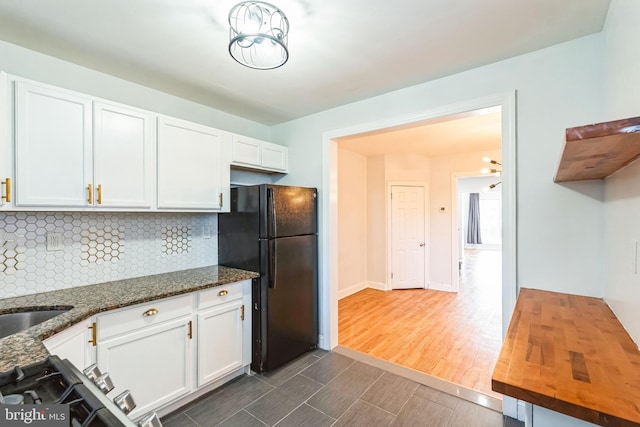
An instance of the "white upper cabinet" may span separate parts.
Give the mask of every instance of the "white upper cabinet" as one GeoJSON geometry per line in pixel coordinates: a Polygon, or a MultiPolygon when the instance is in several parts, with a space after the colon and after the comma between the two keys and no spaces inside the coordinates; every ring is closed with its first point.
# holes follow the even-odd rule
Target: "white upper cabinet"
{"type": "Polygon", "coordinates": [[[262,164],[262,141],[255,139],[237,135],[233,135],[232,140],[232,164],[234,164],[260,167],[262,164]]]}
{"type": "MultiPolygon", "coordinates": [[[[229,212],[230,170],[232,151],[232,137],[228,132],[146,111],[0,72],[0,210],[139,211],[188,211],[229,212]]],[[[286,148],[257,140],[240,138],[236,153],[243,160],[238,163],[274,172],[284,172],[286,168],[286,148]]]]}
{"type": "Polygon", "coordinates": [[[233,135],[232,140],[232,165],[240,167],[271,172],[277,172],[286,173],[288,170],[288,149],[287,147],[239,135],[233,135]]]}
{"type": "Polygon", "coordinates": [[[66,207],[86,207],[89,203],[88,187],[92,179],[91,100],[65,91],[61,91],[17,81],[15,87],[15,205],[21,207],[55,206],[66,207]]]}
{"type": "Polygon", "coordinates": [[[13,195],[13,186],[12,181],[14,176],[13,169],[13,140],[12,136],[13,124],[11,111],[13,111],[13,100],[10,95],[11,91],[8,82],[8,75],[0,70],[0,209],[5,210],[12,206],[14,198],[13,195]]]}
{"type": "Polygon", "coordinates": [[[48,87],[17,80],[15,87],[15,206],[21,208],[51,207],[72,208],[121,208],[148,209],[152,207],[154,183],[154,117],[148,113],[131,108],[94,101],[88,97],[60,89],[48,87]]]}
{"type": "Polygon", "coordinates": [[[266,142],[262,142],[262,167],[271,170],[286,172],[288,171],[288,148],[284,146],[279,145],[266,142]]]}
{"type": "Polygon", "coordinates": [[[155,175],[154,170],[154,117],[146,113],[122,107],[96,102],[94,108],[94,206],[122,208],[126,207],[139,208],[151,208],[152,204],[155,175]]]}
{"type": "Polygon", "coordinates": [[[157,159],[158,173],[158,209],[164,209],[229,211],[229,176],[228,133],[197,124],[167,117],[160,117],[158,121],[157,159]]]}

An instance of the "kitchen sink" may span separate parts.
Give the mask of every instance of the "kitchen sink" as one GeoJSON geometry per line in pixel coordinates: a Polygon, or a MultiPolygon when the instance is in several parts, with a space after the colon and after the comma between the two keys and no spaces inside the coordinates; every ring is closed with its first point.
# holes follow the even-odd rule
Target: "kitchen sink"
{"type": "Polygon", "coordinates": [[[71,310],[71,307],[65,307],[61,309],[46,309],[40,310],[34,309],[20,312],[4,314],[0,315],[0,339],[22,331],[71,310]]]}

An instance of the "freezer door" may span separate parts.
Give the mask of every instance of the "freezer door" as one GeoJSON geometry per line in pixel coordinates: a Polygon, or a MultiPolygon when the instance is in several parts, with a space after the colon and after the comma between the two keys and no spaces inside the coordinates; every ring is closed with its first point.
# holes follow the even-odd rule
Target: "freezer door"
{"type": "Polygon", "coordinates": [[[260,233],[262,238],[275,238],[313,234],[317,234],[317,192],[316,188],[310,188],[270,185],[267,185],[263,188],[266,198],[266,209],[262,218],[267,223],[262,225],[260,233]]]}
{"type": "Polygon", "coordinates": [[[266,358],[263,365],[266,370],[271,370],[281,366],[310,350],[317,347],[318,333],[318,284],[317,261],[317,235],[302,236],[276,239],[265,242],[269,247],[269,255],[268,280],[262,282],[262,286],[266,286],[266,308],[266,326],[266,340],[262,343],[266,345],[266,358]]]}

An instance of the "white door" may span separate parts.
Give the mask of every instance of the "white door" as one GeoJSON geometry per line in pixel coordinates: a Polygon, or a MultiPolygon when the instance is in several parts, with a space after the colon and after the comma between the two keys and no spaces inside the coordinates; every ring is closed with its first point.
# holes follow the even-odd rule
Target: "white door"
{"type": "Polygon", "coordinates": [[[94,201],[95,207],[114,207],[151,208],[153,185],[155,179],[153,167],[154,153],[153,117],[145,113],[121,107],[100,103],[94,103],[94,190],[96,194],[94,201]]]}
{"type": "Polygon", "coordinates": [[[392,258],[391,287],[395,289],[425,288],[425,213],[424,208],[425,188],[421,186],[391,186],[391,192],[392,258]]]}
{"type": "Polygon", "coordinates": [[[198,356],[198,387],[219,378],[228,373],[243,366],[243,322],[244,312],[243,299],[234,302],[211,308],[198,314],[198,328],[197,332],[198,348],[197,352],[198,356]]]}
{"type": "Polygon", "coordinates": [[[193,388],[193,356],[190,332],[190,318],[183,317],[146,328],[99,343],[97,347],[97,364],[102,372],[108,372],[116,388],[108,395],[112,397],[129,388],[137,405],[135,410],[128,415],[135,418],[191,392],[193,388]]]}
{"type": "Polygon", "coordinates": [[[216,129],[175,119],[162,118],[158,119],[158,145],[157,149],[158,181],[158,208],[224,210],[225,202],[228,209],[229,202],[224,196],[228,198],[229,162],[225,155],[225,133],[216,129]]]}
{"type": "Polygon", "coordinates": [[[59,91],[22,82],[16,82],[15,104],[16,194],[16,206],[38,206],[89,207],[88,187],[91,182],[92,175],[91,100],[63,91],[59,91]]]}

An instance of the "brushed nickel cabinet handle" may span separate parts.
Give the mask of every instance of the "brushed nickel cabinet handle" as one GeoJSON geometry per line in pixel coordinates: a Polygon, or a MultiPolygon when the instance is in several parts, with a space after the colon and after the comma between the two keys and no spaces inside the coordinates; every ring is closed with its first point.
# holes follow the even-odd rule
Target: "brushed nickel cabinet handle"
{"type": "Polygon", "coordinates": [[[154,316],[154,315],[158,314],[159,311],[157,309],[153,308],[151,308],[143,313],[143,316],[146,317],[154,316]]]}
{"type": "Polygon", "coordinates": [[[221,290],[218,294],[218,296],[226,296],[228,293],[228,291],[226,290],[221,290]]]}
{"type": "Polygon", "coordinates": [[[88,184],[88,202],[91,206],[93,203],[93,184],[88,184]]]}
{"type": "Polygon", "coordinates": [[[11,178],[7,177],[5,181],[2,181],[2,184],[6,186],[5,191],[5,195],[0,198],[7,200],[5,201],[10,202],[11,202],[11,178]]]}

